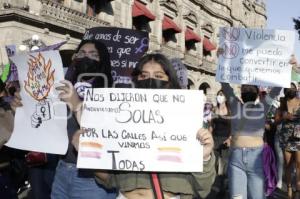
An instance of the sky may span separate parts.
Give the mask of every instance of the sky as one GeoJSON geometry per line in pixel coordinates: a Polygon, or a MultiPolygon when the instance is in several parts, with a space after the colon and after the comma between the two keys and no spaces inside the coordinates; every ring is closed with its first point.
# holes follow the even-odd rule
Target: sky
{"type": "MultiPolygon", "coordinates": [[[[267,28],[270,29],[296,30],[294,28],[294,23],[292,19],[300,17],[300,0],[266,0],[267,12],[267,28]]],[[[300,43],[298,34],[296,31],[295,52],[298,62],[300,62],[300,43]]]]}

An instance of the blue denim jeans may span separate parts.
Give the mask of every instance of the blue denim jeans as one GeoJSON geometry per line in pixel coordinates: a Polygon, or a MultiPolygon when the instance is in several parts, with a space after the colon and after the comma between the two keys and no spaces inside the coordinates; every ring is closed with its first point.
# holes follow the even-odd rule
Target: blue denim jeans
{"type": "Polygon", "coordinates": [[[55,178],[52,187],[51,199],[56,199],[112,199],[116,199],[116,190],[108,190],[96,183],[94,176],[94,170],[81,169],[77,169],[75,164],[67,163],[62,160],[60,160],[56,169],[55,178]]]}
{"type": "Polygon", "coordinates": [[[232,148],[229,161],[228,171],[229,185],[230,199],[265,199],[264,178],[265,180],[263,169],[263,160],[262,156],[263,146],[262,147],[240,148],[232,148]]]}

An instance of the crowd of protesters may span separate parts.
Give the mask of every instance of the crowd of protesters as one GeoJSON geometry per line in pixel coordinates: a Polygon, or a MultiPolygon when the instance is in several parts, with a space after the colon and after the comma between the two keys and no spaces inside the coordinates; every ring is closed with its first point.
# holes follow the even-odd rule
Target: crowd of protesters
{"type": "MultiPolygon", "coordinates": [[[[262,199],[266,198],[265,176],[263,158],[264,143],[268,143],[272,148],[276,156],[277,178],[276,189],[283,189],[283,180],[287,186],[287,195],[289,199],[300,199],[300,95],[298,83],[292,82],[291,87],[283,89],[275,87],[270,89],[264,89],[251,85],[242,85],[237,96],[228,83],[221,83],[221,90],[217,91],[214,103],[206,101],[204,113],[204,127],[195,132],[200,144],[204,145],[203,160],[205,165],[202,173],[162,173],[158,175],[161,182],[162,196],[167,199],[180,199],[205,198],[212,191],[211,187],[216,185],[219,189],[216,198],[223,198],[262,199]]],[[[27,152],[8,148],[4,144],[9,138],[13,128],[14,111],[23,104],[18,91],[10,93],[4,83],[0,80],[0,155],[0,195],[2,199],[18,198],[17,193],[22,187],[26,186],[25,181],[29,181],[31,189],[29,197],[34,199],[47,198],[59,199],[92,198],[102,198],[135,199],[139,198],[152,199],[157,193],[153,192],[150,173],[103,171],[76,168],[78,138],[81,132],[80,124],[82,96],[75,89],[87,83],[94,88],[113,87],[109,54],[105,45],[98,41],[81,41],[66,74],[66,80],[60,83],[64,86],[56,87],[60,92],[60,98],[69,105],[68,112],[73,116],[68,119],[69,146],[65,156],[27,152]],[[104,73],[108,81],[108,85],[101,77],[86,76],[78,81],[78,76],[84,73],[104,73]],[[42,161],[36,164],[30,164],[30,158],[37,157],[42,161]]],[[[143,56],[132,74],[133,82],[136,88],[158,89],[180,89],[175,70],[169,61],[163,54],[153,53],[143,56]]],[[[297,67],[296,61],[293,56],[290,63],[297,67]]]]}

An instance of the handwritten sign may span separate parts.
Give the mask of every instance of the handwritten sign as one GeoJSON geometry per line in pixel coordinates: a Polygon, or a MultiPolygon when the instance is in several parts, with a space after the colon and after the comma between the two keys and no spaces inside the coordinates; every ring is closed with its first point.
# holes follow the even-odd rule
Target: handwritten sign
{"type": "Polygon", "coordinates": [[[177,58],[174,58],[170,60],[170,61],[177,73],[177,75],[178,81],[181,87],[181,88],[186,89],[188,85],[188,80],[187,73],[188,75],[187,69],[183,63],[182,63],[181,59],[177,58]]]}
{"type": "Polygon", "coordinates": [[[201,172],[203,164],[203,148],[196,138],[196,134],[202,124],[203,100],[203,95],[202,91],[196,90],[178,90],[122,89],[118,88],[112,89],[105,88],[103,89],[89,89],[85,95],[85,99],[81,124],[85,131],[80,140],[77,167],[82,168],[135,171],[153,171],[176,172],[201,172]]]}
{"type": "Polygon", "coordinates": [[[131,74],[133,69],[135,68],[138,61],[144,54],[148,50],[148,46],[149,40],[147,32],[143,32],[130,29],[119,28],[109,27],[97,27],[89,29],[85,32],[83,39],[86,40],[98,40],[106,45],[110,54],[112,70],[112,75],[115,83],[120,84],[129,84],[131,81],[131,74]]]}
{"type": "MultiPolygon", "coordinates": [[[[11,82],[18,81],[18,75],[17,68],[13,62],[12,63],[10,59],[9,60],[9,64],[7,64],[7,67],[6,65],[8,71],[7,80],[7,81],[11,82]]],[[[5,47],[7,54],[9,58],[15,55],[16,53],[16,45],[6,45],[5,47]]]]}
{"type": "Polygon", "coordinates": [[[21,92],[20,91],[23,107],[17,108],[15,118],[15,124],[12,136],[6,146],[26,150],[35,151],[58,154],[65,154],[68,145],[67,128],[67,114],[66,105],[58,99],[57,94],[54,88],[54,84],[64,79],[61,59],[58,51],[46,51],[40,52],[13,56],[11,59],[13,63],[17,66],[21,92]]]}
{"type": "Polygon", "coordinates": [[[220,28],[220,47],[225,51],[219,58],[219,63],[217,67],[216,81],[223,82],[241,84],[248,84],[266,86],[272,86],[289,87],[291,79],[291,65],[288,63],[293,52],[295,37],[295,31],[276,30],[256,29],[234,28],[220,28]]]}

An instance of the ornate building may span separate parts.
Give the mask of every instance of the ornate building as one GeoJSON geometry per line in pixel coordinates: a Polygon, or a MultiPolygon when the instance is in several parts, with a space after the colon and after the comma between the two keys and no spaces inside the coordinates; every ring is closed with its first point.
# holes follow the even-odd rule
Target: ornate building
{"type": "Polygon", "coordinates": [[[216,54],[216,50],[219,38],[218,32],[219,28],[224,26],[247,27],[256,27],[260,28],[265,26],[267,17],[266,16],[265,4],[260,0],[0,0],[0,23],[1,35],[0,33],[1,51],[0,64],[6,64],[8,60],[4,46],[9,44],[26,45],[32,48],[31,44],[44,45],[49,45],[67,40],[68,42],[61,49],[61,53],[65,66],[70,58],[81,38],[86,28],[98,26],[111,26],[138,29],[149,32],[150,36],[150,51],[161,51],[171,58],[175,57],[181,59],[188,69],[189,87],[195,89],[204,89],[209,95],[209,90],[215,90],[219,89],[219,84],[215,82],[216,54]]]}

